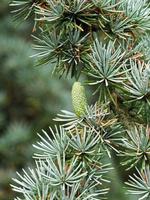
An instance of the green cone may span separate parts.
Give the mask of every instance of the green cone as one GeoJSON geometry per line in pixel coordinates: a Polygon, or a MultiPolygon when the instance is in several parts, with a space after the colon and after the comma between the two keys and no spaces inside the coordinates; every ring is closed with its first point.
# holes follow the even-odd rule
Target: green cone
{"type": "Polygon", "coordinates": [[[80,117],[84,115],[86,110],[87,104],[88,106],[86,97],[85,93],[85,89],[81,84],[80,82],[76,82],[73,84],[72,91],[72,102],[74,110],[77,116],[80,117]]]}

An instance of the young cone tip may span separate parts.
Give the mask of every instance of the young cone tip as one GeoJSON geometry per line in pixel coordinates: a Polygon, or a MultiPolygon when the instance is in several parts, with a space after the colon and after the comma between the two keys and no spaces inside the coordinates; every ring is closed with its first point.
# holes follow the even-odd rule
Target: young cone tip
{"type": "Polygon", "coordinates": [[[80,82],[76,82],[73,84],[72,91],[72,102],[75,114],[79,117],[83,116],[85,114],[87,105],[88,105],[87,102],[86,94],[85,93],[85,89],[80,82]]]}

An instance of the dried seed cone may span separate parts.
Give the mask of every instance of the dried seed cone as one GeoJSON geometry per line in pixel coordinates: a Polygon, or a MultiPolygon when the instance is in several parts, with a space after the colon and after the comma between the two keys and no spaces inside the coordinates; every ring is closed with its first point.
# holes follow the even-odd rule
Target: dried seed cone
{"type": "Polygon", "coordinates": [[[86,110],[87,104],[88,106],[87,101],[87,99],[85,93],[85,89],[81,84],[80,82],[76,82],[73,84],[72,91],[72,102],[75,113],[78,117],[80,117],[84,115],[86,110]]]}

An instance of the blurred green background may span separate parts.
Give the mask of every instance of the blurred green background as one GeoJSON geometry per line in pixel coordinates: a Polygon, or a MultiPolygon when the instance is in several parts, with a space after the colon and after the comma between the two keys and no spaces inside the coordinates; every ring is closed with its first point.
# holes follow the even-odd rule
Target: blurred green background
{"type": "MultiPolygon", "coordinates": [[[[61,109],[71,109],[71,102],[70,91],[72,82],[65,79],[60,79],[57,77],[52,77],[51,72],[51,66],[34,67],[34,59],[29,57],[33,54],[31,45],[32,41],[31,42],[32,22],[30,21],[22,23],[24,24],[19,25],[14,22],[10,13],[9,0],[0,0],[0,200],[12,200],[15,195],[11,190],[10,186],[9,186],[12,181],[11,178],[15,176],[15,172],[32,165],[33,162],[32,157],[34,149],[32,148],[32,144],[36,141],[37,137],[36,133],[41,131],[41,129],[46,129],[53,124],[52,120],[61,109]]],[[[114,169],[110,175],[114,182],[111,186],[111,191],[108,199],[113,200],[129,200],[129,197],[124,195],[125,191],[122,188],[122,181],[118,178],[121,173],[126,180],[126,173],[122,172],[122,173],[114,169]]],[[[130,198],[133,200],[137,198],[130,198]]]]}
{"type": "Polygon", "coordinates": [[[9,185],[11,182],[11,177],[15,177],[15,172],[32,164],[32,159],[33,151],[32,144],[36,141],[37,133],[41,131],[41,129],[48,129],[48,126],[52,125],[52,120],[61,109],[68,109],[71,104],[70,92],[71,84],[68,80],[60,80],[56,77],[52,77],[51,72],[51,66],[38,67],[34,67],[34,60],[29,57],[32,55],[31,40],[32,22],[26,22],[21,25],[19,25],[14,22],[10,13],[9,2],[8,0],[0,0],[0,200],[12,200],[14,196],[9,185]]]}

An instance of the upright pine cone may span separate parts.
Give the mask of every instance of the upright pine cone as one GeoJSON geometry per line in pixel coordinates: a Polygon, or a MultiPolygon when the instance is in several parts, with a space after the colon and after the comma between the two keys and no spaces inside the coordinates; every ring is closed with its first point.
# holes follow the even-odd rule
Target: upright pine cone
{"type": "Polygon", "coordinates": [[[81,84],[80,82],[76,82],[73,84],[72,91],[72,102],[75,113],[78,117],[80,117],[84,115],[86,110],[87,104],[88,106],[87,101],[87,99],[85,93],[85,89],[81,84]]]}

